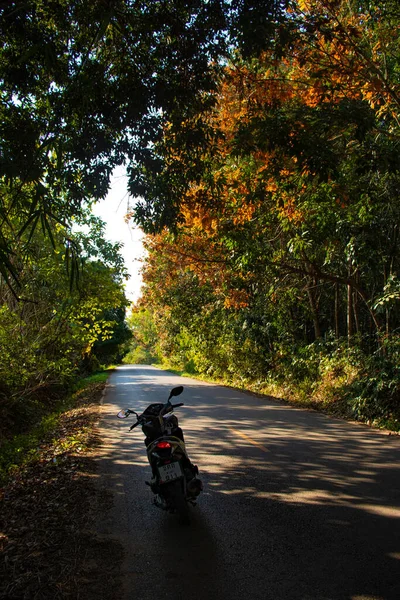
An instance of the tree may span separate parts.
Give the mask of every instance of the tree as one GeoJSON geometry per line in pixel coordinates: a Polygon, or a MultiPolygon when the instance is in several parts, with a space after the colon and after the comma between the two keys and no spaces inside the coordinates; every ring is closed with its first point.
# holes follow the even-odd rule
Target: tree
{"type": "MultiPolygon", "coordinates": [[[[2,192],[0,203],[0,218],[6,223],[11,209],[22,215],[22,226],[33,228],[42,220],[50,234],[53,222],[68,223],[72,216],[79,215],[83,200],[97,200],[106,196],[110,174],[115,166],[127,162],[131,192],[144,198],[137,211],[137,218],[150,229],[173,223],[179,213],[172,194],[182,176],[176,172],[175,182],[168,183],[164,175],[165,159],[162,149],[162,139],[166,127],[172,128],[193,147],[201,148],[202,142],[196,116],[212,103],[222,56],[226,54],[229,45],[239,38],[243,47],[247,45],[249,20],[256,11],[257,2],[190,1],[172,0],[131,2],[127,0],[66,1],[17,0],[0,4],[0,28],[2,39],[0,67],[1,98],[0,109],[2,123],[0,173],[2,192]]],[[[9,239],[3,235],[0,239],[0,255],[3,277],[17,278],[10,259],[9,239]]],[[[269,6],[264,25],[282,13],[282,3],[270,1],[258,8],[269,6]]]]}
{"type": "Polygon", "coordinates": [[[53,233],[54,251],[43,231],[38,230],[28,238],[27,232],[14,242],[13,254],[14,266],[18,269],[19,285],[19,299],[14,295],[4,281],[0,282],[0,342],[2,350],[0,402],[3,418],[25,414],[36,405],[38,412],[54,396],[66,389],[76,377],[79,372],[99,363],[98,359],[107,356],[103,346],[108,342],[114,345],[113,352],[117,352],[116,344],[126,340],[127,334],[123,322],[127,304],[122,283],[125,274],[118,251],[118,246],[114,247],[102,240],[103,228],[97,220],[96,227],[85,236],[81,233],[74,236],[69,233],[71,243],[75,244],[82,258],[79,274],[71,289],[70,280],[65,265],[66,260],[62,243],[67,232],[60,230],[53,233]]]}
{"type": "MultiPolygon", "coordinates": [[[[395,308],[397,295],[387,282],[399,269],[398,235],[399,135],[397,117],[398,55],[388,33],[399,17],[382,6],[363,7],[350,3],[320,3],[291,4],[291,23],[298,28],[291,31],[291,49],[282,57],[278,44],[249,59],[236,54],[226,66],[218,88],[217,104],[199,118],[204,131],[208,133],[208,147],[202,151],[203,172],[192,171],[186,148],[172,129],[165,132],[164,142],[172,175],[178,164],[186,165],[187,189],[174,199],[182,215],[174,238],[167,232],[149,239],[145,282],[144,303],[155,314],[162,310],[163,318],[156,322],[160,337],[167,336],[169,354],[192,356],[195,349],[206,348],[196,365],[207,364],[206,355],[215,366],[229,370],[248,342],[250,350],[246,354],[248,365],[251,354],[256,355],[262,372],[279,362],[278,355],[289,357],[316,340],[347,336],[350,343],[357,332],[364,346],[376,350],[376,332],[382,346],[382,335],[398,327],[400,315],[394,309],[382,320],[386,298],[395,308]],[[196,286],[188,294],[203,299],[204,286],[208,286],[208,295],[187,319],[184,300],[187,281],[196,286]],[[213,342],[207,343],[209,332],[213,332],[213,342]],[[211,313],[219,326],[212,327],[211,313]],[[216,346],[220,351],[218,358],[213,350],[216,346]]],[[[253,362],[253,373],[261,372],[253,362]]],[[[243,360],[239,369],[247,368],[243,360]]]]}

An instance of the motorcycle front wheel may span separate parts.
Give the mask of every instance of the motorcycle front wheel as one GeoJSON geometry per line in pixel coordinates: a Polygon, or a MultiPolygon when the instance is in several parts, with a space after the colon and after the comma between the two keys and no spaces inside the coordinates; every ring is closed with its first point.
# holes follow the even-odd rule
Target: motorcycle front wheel
{"type": "Polygon", "coordinates": [[[175,509],[178,514],[180,522],[186,525],[190,523],[189,508],[185,498],[182,486],[182,482],[180,480],[176,480],[169,483],[167,487],[166,494],[168,497],[169,502],[172,508],[175,509]]]}

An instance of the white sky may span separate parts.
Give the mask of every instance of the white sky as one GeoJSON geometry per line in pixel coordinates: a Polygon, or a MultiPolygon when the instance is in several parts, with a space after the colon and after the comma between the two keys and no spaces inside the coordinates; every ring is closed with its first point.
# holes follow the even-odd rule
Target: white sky
{"type": "Polygon", "coordinates": [[[124,258],[126,267],[131,277],[125,284],[126,294],[129,300],[133,301],[137,300],[140,294],[141,282],[141,277],[139,271],[141,267],[140,261],[144,254],[144,250],[141,242],[143,235],[140,229],[132,223],[126,223],[124,218],[130,207],[134,204],[134,200],[129,195],[127,189],[127,179],[126,172],[124,167],[119,167],[115,171],[112,177],[110,190],[105,200],[100,201],[93,206],[92,212],[106,223],[105,235],[106,239],[112,242],[122,242],[124,246],[121,250],[121,253],[124,258]]]}

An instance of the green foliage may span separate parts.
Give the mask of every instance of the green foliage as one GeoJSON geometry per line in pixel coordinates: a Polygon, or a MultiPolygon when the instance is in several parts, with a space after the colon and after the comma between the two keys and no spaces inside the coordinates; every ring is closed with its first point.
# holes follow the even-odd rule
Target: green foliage
{"type": "MultiPolygon", "coordinates": [[[[51,239],[55,224],[70,224],[71,219],[81,214],[84,201],[104,198],[108,190],[110,174],[116,166],[127,162],[132,195],[140,197],[135,214],[147,229],[161,228],[165,224],[173,224],[179,215],[179,198],[175,193],[185,185],[184,171],[189,165],[193,174],[202,172],[201,151],[207,144],[207,133],[202,130],[197,114],[212,104],[222,57],[227,54],[229,46],[239,39],[243,49],[255,41],[249,22],[259,2],[183,1],[179,0],[133,2],[122,0],[105,4],[99,0],[44,2],[40,0],[5,4],[0,13],[0,29],[3,43],[0,50],[0,105],[1,139],[0,184],[10,197],[13,208],[21,216],[21,229],[33,232],[41,224],[51,239]],[[168,159],[162,140],[166,126],[170,127],[187,147],[188,162],[183,166],[175,162],[174,171],[166,176],[165,169],[168,159]]],[[[9,245],[14,237],[4,233],[0,237],[0,272],[15,286],[19,273],[13,268],[9,245]]],[[[263,46],[263,32],[275,30],[277,14],[283,15],[280,3],[271,1],[258,29],[258,48],[263,46]]],[[[8,220],[8,205],[0,195],[0,219],[8,220]]]]}
{"type": "Polygon", "coordinates": [[[365,356],[357,377],[354,381],[345,391],[345,395],[351,415],[358,419],[380,427],[384,427],[400,432],[400,337],[396,335],[388,339],[384,345],[384,351],[370,356],[365,356]]]}
{"type": "MultiPolygon", "coordinates": [[[[82,397],[90,395],[96,389],[98,385],[106,382],[109,376],[110,371],[103,371],[92,376],[79,380],[73,393],[47,408],[47,414],[44,414],[43,408],[30,416],[25,414],[26,420],[21,428],[24,432],[11,437],[9,430],[6,436],[0,435],[0,485],[4,484],[11,472],[37,460],[40,456],[41,445],[52,436],[64,413],[78,405],[81,401],[82,397]]],[[[72,437],[68,437],[63,442],[63,449],[67,450],[77,445],[82,444],[82,440],[72,437]]]]}
{"type": "Polygon", "coordinates": [[[128,364],[152,364],[158,362],[158,358],[150,351],[144,348],[138,346],[133,349],[129,350],[127,354],[123,357],[123,363],[128,364]]]}
{"type": "MultiPolygon", "coordinates": [[[[14,242],[15,253],[14,264],[18,268],[20,299],[16,298],[4,280],[0,280],[0,342],[2,350],[2,360],[0,364],[0,411],[3,427],[14,431],[21,427],[25,420],[46,410],[46,405],[63,395],[80,372],[88,372],[98,369],[101,361],[109,363],[120,357],[120,348],[129,336],[124,322],[126,302],[122,284],[125,272],[117,247],[113,247],[102,240],[103,226],[94,221],[95,227],[85,235],[68,233],[72,242],[79,248],[82,259],[79,271],[79,278],[71,290],[62,243],[66,230],[54,231],[54,248],[43,232],[37,231],[31,235],[27,232],[14,242]]],[[[14,226],[19,222],[14,218],[10,224],[14,226]]]]}
{"type": "Polygon", "coordinates": [[[130,329],[132,338],[128,347],[127,352],[122,361],[128,364],[150,364],[154,362],[158,362],[160,358],[157,343],[157,332],[150,311],[138,309],[133,311],[127,320],[127,323],[130,329]]]}
{"type": "MultiPolygon", "coordinates": [[[[369,422],[396,424],[398,395],[397,338],[400,322],[398,277],[400,268],[399,237],[400,136],[398,116],[400,105],[398,36],[400,22],[393,3],[322,2],[292,3],[283,31],[290,42],[282,54],[282,40],[270,22],[244,9],[238,19],[244,29],[258,17],[253,49],[264,51],[252,56],[251,45],[232,55],[220,79],[217,105],[197,120],[214,128],[202,150],[204,170],[195,170],[176,131],[166,132],[163,149],[170,160],[161,176],[179,182],[173,201],[174,211],[184,206],[184,218],[177,222],[174,246],[167,232],[148,239],[143,306],[151,313],[157,336],[154,346],[174,366],[202,374],[257,387],[270,386],[304,403],[369,422]],[[257,32],[269,30],[272,36],[262,44],[257,32]],[[178,161],[183,169],[175,180],[178,161]]],[[[278,6],[262,2],[264,18],[278,6]]],[[[276,10],[274,18],[278,24],[284,13],[276,10]]]]}
{"type": "Polygon", "coordinates": [[[398,299],[400,150],[398,113],[400,108],[398,35],[400,21],[393,2],[335,2],[296,3],[271,0],[128,2],[55,2],[34,1],[6,6],[0,15],[3,43],[0,53],[0,222],[0,341],[4,349],[0,393],[2,404],[15,412],[21,398],[35,408],[43,390],[57,392],[69,384],[78,370],[94,370],[101,362],[119,360],[128,349],[130,361],[168,360],[170,364],[205,374],[258,385],[268,382],[323,404],[342,398],[342,411],[368,420],[381,409],[388,416],[397,394],[394,349],[400,318],[398,299]],[[139,198],[133,214],[146,231],[161,235],[148,238],[144,297],[130,317],[131,343],[124,321],[123,270],[117,247],[104,242],[101,223],[90,220],[91,234],[70,233],[72,220],[86,220],[84,205],[105,196],[113,167],[126,163],[131,194],[139,198]]]}
{"type": "Polygon", "coordinates": [[[392,274],[388,279],[383,289],[383,294],[380,298],[375,301],[374,308],[378,312],[382,312],[397,307],[397,303],[400,299],[400,281],[396,275],[392,274]]]}
{"type": "Polygon", "coordinates": [[[113,368],[112,365],[106,369],[83,378],[79,378],[74,384],[73,388],[75,392],[77,391],[84,390],[91,386],[92,384],[96,384],[105,383],[108,379],[113,368]]]}

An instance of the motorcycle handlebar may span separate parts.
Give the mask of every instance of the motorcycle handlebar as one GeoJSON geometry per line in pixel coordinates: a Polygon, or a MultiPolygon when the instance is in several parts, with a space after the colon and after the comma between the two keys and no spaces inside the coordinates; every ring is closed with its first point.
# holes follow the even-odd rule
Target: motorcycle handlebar
{"type": "MultiPolygon", "coordinates": [[[[169,405],[173,408],[177,408],[185,405],[183,404],[185,403],[179,403],[175,404],[171,404],[169,405]]],[[[130,427],[130,431],[136,427],[140,424],[140,419],[130,427]]],[[[135,411],[128,411],[132,413],[135,411]]],[[[133,414],[137,414],[136,412],[133,414]]]]}

